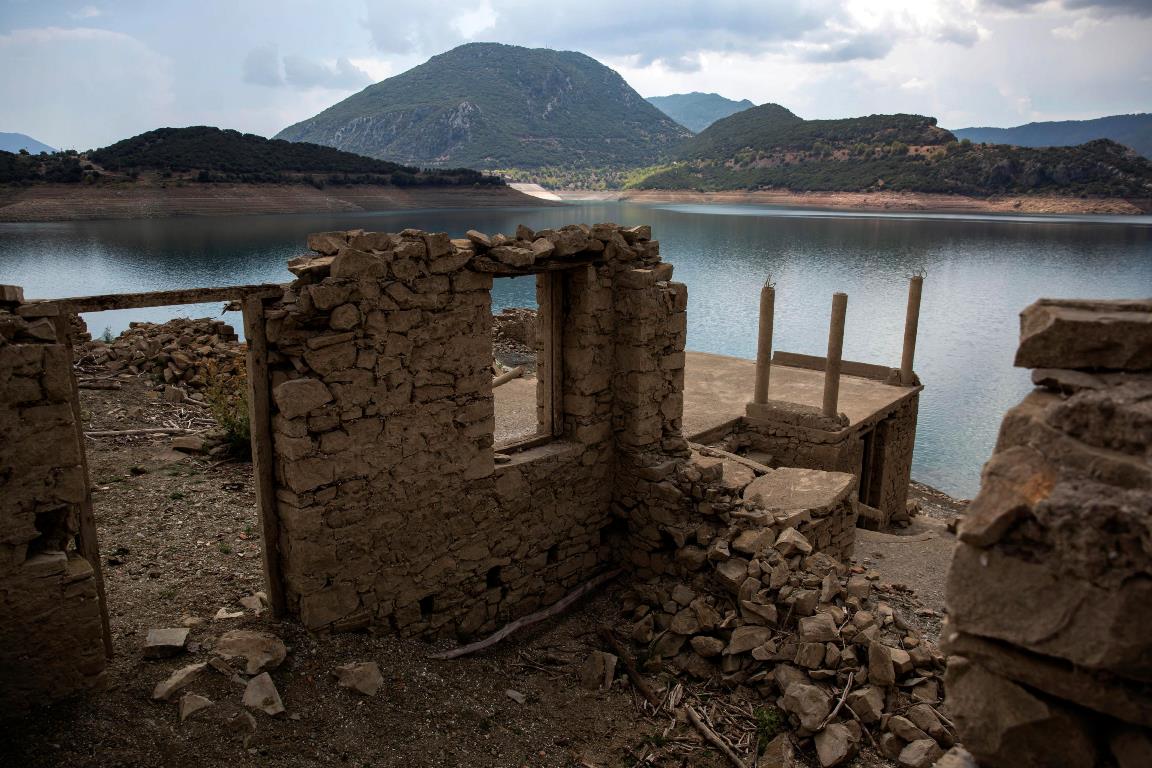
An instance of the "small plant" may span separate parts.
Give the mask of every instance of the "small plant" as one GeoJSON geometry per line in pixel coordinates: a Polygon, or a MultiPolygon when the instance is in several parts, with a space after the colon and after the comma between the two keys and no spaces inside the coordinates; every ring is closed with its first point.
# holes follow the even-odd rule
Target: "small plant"
{"type": "Polygon", "coordinates": [[[99,337],[102,342],[107,343],[111,343],[114,339],[111,327],[106,326],[103,332],[99,337]]]}
{"type": "Polygon", "coordinates": [[[231,455],[244,459],[251,459],[251,438],[246,376],[244,368],[228,373],[220,371],[214,360],[208,362],[206,374],[207,386],[205,390],[206,400],[210,411],[224,433],[224,439],[231,455]]]}
{"type": "Polygon", "coordinates": [[[761,754],[770,742],[785,729],[787,722],[785,713],[777,707],[756,707],[755,714],[756,719],[759,749],[761,754]]]}
{"type": "Polygon", "coordinates": [[[228,544],[224,542],[220,542],[217,547],[218,551],[222,554],[227,555],[232,553],[232,547],[228,544]]]}
{"type": "Polygon", "coordinates": [[[173,501],[177,501],[181,500],[185,498],[185,494],[179,491],[175,491],[170,493],[168,498],[173,501]]]}
{"type": "Polygon", "coordinates": [[[133,466],[129,468],[130,475],[135,476],[141,476],[147,474],[148,470],[143,467],[139,466],[133,466]]]}

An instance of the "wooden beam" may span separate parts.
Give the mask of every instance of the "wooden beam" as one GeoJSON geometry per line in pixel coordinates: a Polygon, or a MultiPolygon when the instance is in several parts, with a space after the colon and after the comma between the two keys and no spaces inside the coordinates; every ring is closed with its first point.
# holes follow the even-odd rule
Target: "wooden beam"
{"type": "Polygon", "coordinates": [[[285,286],[273,284],[260,284],[209,288],[195,288],[164,291],[121,294],[111,294],[28,301],[16,308],[17,314],[26,317],[39,317],[111,310],[131,309],[224,301],[243,300],[251,296],[269,297],[282,295],[285,286]]]}
{"type": "Polygon", "coordinates": [[[551,434],[557,437],[562,436],[564,431],[563,404],[564,389],[563,346],[565,283],[564,274],[554,272],[543,276],[549,283],[549,292],[550,302],[547,311],[547,328],[546,353],[548,361],[548,378],[551,434]]]}
{"type": "Polygon", "coordinates": [[[527,267],[514,267],[484,256],[478,256],[473,258],[468,267],[474,271],[492,274],[497,277],[506,276],[516,276],[556,272],[603,263],[602,253],[591,256],[539,262],[527,267]]]}
{"type": "Polygon", "coordinates": [[[102,637],[106,659],[113,658],[113,645],[96,523],[94,517],[89,471],[84,443],[82,415],[77,381],[72,368],[73,364],[70,322],[67,316],[61,315],[54,318],[57,342],[64,347],[70,390],[70,403],[73,414],[75,429],[75,438],[79,446],[81,472],[84,489],[84,499],[78,506],[78,532],[76,538],[77,551],[86,559],[92,569],[99,604],[102,637]]]}
{"type": "Polygon", "coordinates": [[[260,295],[248,295],[243,302],[243,319],[248,351],[247,364],[248,396],[254,482],[263,541],[263,562],[270,609],[274,618],[283,618],[286,610],[283,580],[280,562],[280,538],[277,502],[275,494],[269,375],[263,299],[260,295]]]}
{"type": "MultiPolygon", "coordinates": [[[[896,369],[879,365],[843,360],[840,365],[842,374],[886,382],[895,375],[896,369]]],[[[826,366],[826,358],[822,356],[816,356],[780,351],[773,352],[772,364],[796,368],[824,371],[826,366]]]]}

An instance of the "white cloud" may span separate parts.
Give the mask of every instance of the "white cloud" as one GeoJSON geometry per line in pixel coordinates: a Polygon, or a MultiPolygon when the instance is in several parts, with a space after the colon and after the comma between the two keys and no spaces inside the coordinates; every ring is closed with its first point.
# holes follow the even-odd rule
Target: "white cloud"
{"type": "Polygon", "coordinates": [[[99,17],[103,15],[103,12],[100,8],[90,5],[83,7],[76,11],[69,14],[73,19],[82,20],[87,20],[99,17]]]}
{"type": "Polygon", "coordinates": [[[16,30],[0,36],[0,70],[8,74],[0,80],[0,100],[13,130],[28,134],[59,148],[92,148],[165,124],[173,104],[169,60],[130,35],[102,29],[48,27],[16,30]]]}
{"type": "Polygon", "coordinates": [[[243,80],[251,84],[272,87],[285,86],[302,90],[321,89],[344,91],[357,90],[373,82],[373,77],[348,58],[341,57],[333,61],[323,61],[297,55],[288,55],[281,57],[276,46],[259,46],[249,51],[243,63],[243,80]]]}

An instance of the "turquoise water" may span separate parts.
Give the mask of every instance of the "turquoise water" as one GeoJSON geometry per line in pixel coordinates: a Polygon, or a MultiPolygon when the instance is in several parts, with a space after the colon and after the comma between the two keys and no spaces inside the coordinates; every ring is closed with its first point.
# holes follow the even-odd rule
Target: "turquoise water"
{"type": "MultiPolygon", "coordinates": [[[[676,278],[689,286],[689,349],[754,358],[759,287],[769,274],[777,285],[775,348],[817,355],[824,354],[831,294],[840,290],[849,294],[844,358],[896,366],[900,360],[907,278],[914,270],[926,270],[916,369],[924,383],[913,476],[955,495],[970,496],[977,489],[981,464],[989,457],[1002,413],[1030,389],[1028,374],[1011,366],[1017,339],[1018,311],[1039,297],[1132,298],[1152,296],[1152,217],[1045,217],[842,213],[746,206],[591,203],[570,206],[527,209],[437,210],[363,214],[307,215],[38,224],[0,224],[0,283],[22,284],[29,298],[287,281],[286,260],[302,251],[307,232],[357,228],[395,231],[410,226],[460,235],[467,229],[512,232],[518,222],[536,228],[575,222],[615,221],[626,225],[651,224],[665,259],[676,266],[676,278]]],[[[130,320],[218,314],[220,304],[100,313],[86,317],[93,333],[122,330],[130,320]]],[[[533,280],[497,280],[493,306],[531,306],[534,302],[533,280]]]]}

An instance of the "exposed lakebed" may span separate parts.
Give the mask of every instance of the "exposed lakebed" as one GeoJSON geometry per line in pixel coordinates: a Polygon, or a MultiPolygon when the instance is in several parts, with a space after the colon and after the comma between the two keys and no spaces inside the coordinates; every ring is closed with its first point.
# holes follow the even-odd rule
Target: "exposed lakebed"
{"type": "MultiPolygon", "coordinates": [[[[1030,388],[1027,372],[1012,368],[1019,310],[1039,297],[1130,298],[1152,296],[1152,217],[1044,217],[925,214],[869,214],[730,205],[645,205],[612,202],[543,208],[456,210],[409,210],[401,212],[19,224],[0,224],[0,283],[22,284],[29,298],[287,281],[286,260],[302,251],[307,232],[355,228],[395,231],[410,226],[460,235],[467,229],[512,232],[519,222],[535,228],[578,222],[614,221],[629,225],[651,223],[665,260],[676,265],[676,279],[689,284],[689,348],[744,357],[755,356],[758,290],[769,274],[777,285],[775,344],[777,349],[823,355],[832,292],[849,293],[845,358],[896,366],[902,339],[907,276],[917,269],[927,270],[916,368],[924,383],[913,476],[960,497],[976,492],[981,464],[989,457],[1002,414],[1030,388]]],[[[219,314],[219,305],[100,313],[86,318],[93,333],[122,331],[129,321],[219,314]]],[[[521,279],[497,281],[492,308],[534,305],[534,282],[521,279]]]]}

